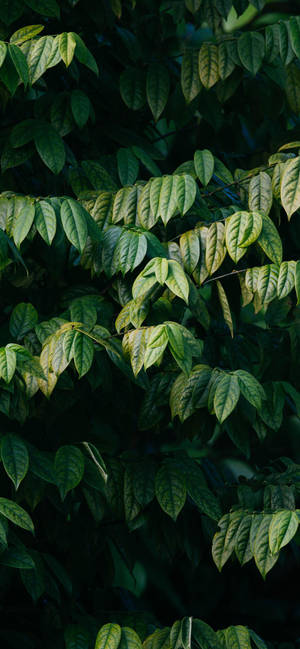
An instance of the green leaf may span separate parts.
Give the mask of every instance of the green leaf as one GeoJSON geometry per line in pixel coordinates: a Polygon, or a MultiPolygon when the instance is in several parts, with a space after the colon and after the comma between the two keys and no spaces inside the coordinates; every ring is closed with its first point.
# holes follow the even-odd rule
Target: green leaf
{"type": "Polygon", "coordinates": [[[70,445],[67,445],[60,447],[56,453],[55,458],[54,467],[56,479],[56,483],[59,489],[62,501],[64,500],[69,491],[73,489],[81,482],[84,471],[84,459],[82,453],[77,447],[70,445]]]}
{"type": "Polygon", "coordinates": [[[76,43],[75,55],[79,62],[84,65],[88,68],[98,76],[99,76],[99,71],[98,66],[94,57],[89,50],[79,35],[73,32],[72,34],[76,43]]]}
{"type": "Polygon", "coordinates": [[[273,200],[272,187],[272,182],[270,176],[265,172],[260,172],[257,176],[253,176],[250,181],[249,186],[249,209],[253,211],[260,211],[268,215],[271,209],[273,200]]]}
{"type": "Polygon", "coordinates": [[[12,60],[16,70],[19,76],[25,87],[26,87],[29,81],[29,71],[27,61],[21,49],[17,45],[13,44],[9,44],[8,47],[9,54],[12,60]]]}
{"type": "MultiPolygon", "coordinates": [[[[165,322],[169,343],[169,348],[175,360],[181,369],[188,375],[191,370],[192,364],[192,354],[191,349],[189,345],[190,340],[186,338],[187,330],[181,325],[177,323],[173,322],[165,322]]],[[[192,340],[194,338],[191,336],[192,340]]]]}
{"type": "Polygon", "coordinates": [[[108,623],[101,627],[98,633],[96,638],[95,649],[118,649],[119,644],[121,639],[121,627],[117,624],[108,623]]]}
{"type": "Polygon", "coordinates": [[[299,305],[300,301],[300,261],[298,261],[296,262],[295,271],[295,287],[297,299],[297,305],[299,305]]]}
{"type": "Polygon", "coordinates": [[[67,67],[69,66],[73,59],[76,46],[76,41],[73,32],[66,33],[68,32],[64,32],[59,35],[59,49],[62,59],[67,67]]]}
{"type": "Polygon", "coordinates": [[[82,333],[78,332],[74,340],[74,350],[73,354],[75,366],[80,378],[89,371],[93,361],[94,353],[94,346],[92,340],[86,335],[82,333]]]}
{"type": "Polygon", "coordinates": [[[23,209],[20,209],[16,214],[13,221],[12,232],[13,238],[16,245],[19,249],[21,244],[26,237],[29,232],[33,222],[35,213],[35,208],[33,204],[27,202],[23,209]]]}
{"type": "Polygon", "coordinates": [[[6,434],[1,441],[1,457],[6,472],[11,479],[17,491],[17,489],[27,473],[29,465],[29,458],[27,449],[23,441],[19,436],[12,434],[6,434]]]}
{"type": "Polygon", "coordinates": [[[33,11],[45,16],[54,17],[59,17],[60,13],[60,10],[56,0],[25,0],[26,5],[28,5],[33,11]]]}
{"type": "Polygon", "coordinates": [[[296,512],[288,510],[283,510],[273,514],[269,529],[269,546],[271,554],[275,555],[279,552],[281,548],[288,544],[295,535],[298,529],[299,521],[296,512]]]}
{"type": "Polygon", "coordinates": [[[220,504],[218,500],[214,494],[207,488],[199,484],[198,478],[192,474],[187,476],[187,490],[189,495],[195,503],[201,512],[202,512],[214,520],[219,522],[221,515],[221,511],[220,504]]]}
{"type": "Polygon", "coordinates": [[[34,137],[34,130],[37,124],[37,121],[33,119],[28,119],[21,122],[14,126],[11,132],[10,139],[11,145],[14,147],[20,147],[30,142],[34,137]]]}
{"type": "Polygon", "coordinates": [[[145,235],[132,231],[123,231],[118,241],[115,251],[117,270],[120,270],[124,276],[129,270],[134,270],[142,261],[146,255],[147,247],[147,241],[145,235]]]}
{"type": "Polygon", "coordinates": [[[300,71],[298,67],[294,63],[290,63],[286,68],[286,79],[285,90],[287,99],[290,106],[293,112],[298,113],[300,109],[300,71]]]}
{"type": "Polygon", "coordinates": [[[53,464],[52,457],[47,453],[39,450],[32,445],[27,444],[29,452],[30,462],[30,471],[40,479],[50,483],[55,483],[55,478],[53,468],[53,464]]]}
{"type": "Polygon", "coordinates": [[[300,156],[298,156],[287,163],[287,164],[283,173],[281,183],[281,199],[282,205],[286,212],[289,220],[292,215],[300,206],[300,156]]]}
{"type": "Polygon", "coordinates": [[[207,624],[201,620],[197,619],[193,619],[192,624],[192,637],[196,640],[197,646],[201,649],[223,649],[218,637],[217,633],[207,624]]]}
{"type": "Polygon", "coordinates": [[[87,222],[86,221],[85,211],[79,203],[73,199],[65,199],[61,205],[61,211],[60,211],[62,223],[67,237],[71,244],[81,253],[82,253],[85,246],[88,234],[87,222]]]}
{"type": "Polygon", "coordinates": [[[201,5],[202,0],[185,0],[185,3],[186,7],[191,13],[195,14],[199,9],[201,5]]]}
{"type": "Polygon", "coordinates": [[[145,167],[151,174],[152,175],[158,176],[162,175],[160,170],[158,166],[148,154],[141,148],[137,146],[133,146],[132,149],[137,158],[138,158],[145,167]]]}
{"type": "Polygon", "coordinates": [[[219,79],[218,53],[218,49],[216,45],[210,43],[204,42],[201,46],[199,53],[199,58],[198,62],[199,66],[199,71],[200,79],[204,87],[208,89],[214,86],[219,79]]]}
{"type": "Polygon", "coordinates": [[[144,105],[146,100],[145,81],[144,75],[142,71],[135,68],[127,67],[123,72],[120,77],[120,90],[121,96],[124,102],[130,109],[135,110],[139,110],[144,105]]]}
{"type": "Polygon", "coordinates": [[[46,243],[46,244],[50,246],[52,242],[56,232],[56,216],[54,208],[47,201],[41,200],[36,203],[35,210],[35,224],[40,235],[46,243]]]}
{"type": "Polygon", "coordinates": [[[6,383],[10,383],[10,382],[14,375],[16,367],[16,353],[11,349],[3,347],[0,350],[0,377],[3,378],[6,383]]]}
{"type": "Polygon", "coordinates": [[[224,515],[218,523],[220,530],[216,532],[213,538],[212,549],[212,553],[213,559],[219,571],[221,570],[233,552],[235,546],[236,538],[240,523],[243,518],[243,512],[239,510],[224,515]]]}
{"type": "Polygon", "coordinates": [[[252,518],[253,518],[251,514],[246,514],[242,519],[239,525],[236,536],[234,549],[239,562],[242,566],[246,563],[252,559],[253,555],[250,543],[250,531],[252,523],[252,518]]]}
{"type": "Polygon", "coordinates": [[[257,286],[256,290],[262,303],[267,303],[271,301],[276,297],[277,291],[277,284],[279,272],[279,266],[275,264],[267,264],[269,265],[262,266],[259,270],[257,281],[257,286]]]}
{"type": "Polygon", "coordinates": [[[155,495],[155,466],[154,462],[148,459],[144,459],[144,460],[136,464],[135,465],[133,475],[133,486],[134,494],[136,499],[142,507],[147,506],[153,499],[155,495]]]}
{"type": "Polygon", "coordinates": [[[157,258],[153,258],[155,259],[150,260],[141,273],[137,277],[134,282],[132,288],[132,295],[134,299],[136,299],[147,292],[157,281],[155,272],[157,264],[157,258]]]}
{"type": "MultiPolygon", "coordinates": [[[[264,514],[255,527],[255,531],[253,535],[253,539],[251,541],[255,562],[264,580],[268,573],[278,560],[279,553],[272,555],[269,548],[269,530],[272,518],[272,514],[264,514]]],[[[253,528],[253,521],[252,526],[253,528]]],[[[252,534],[252,527],[251,532],[252,534]]]]}
{"type": "Polygon", "coordinates": [[[256,32],[247,31],[239,37],[238,42],[238,53],[242,64],[251,74],[255,76],[260,68],[262,64],[265,52],[265,48],[264,39],[262,35],[256,32]]]}
{"type": "Polygon", "coordinates": [[[234,374],[237,376],[240,389],[242,394],[255,408],[260,409],[262,404],[262,400],[266,398],[266,396],[263,388],[256,378],[248,372],[243,370],[235,370],[234,374]]]}
{"type": "Polygon", "coordinates": [[[170,86],[170,82],[168,70],[163,65],[154,63],[149,66],[147,74],[146,86],[147,100],[155,121],[158,120],[166,105],[168,98],[170,86]]]}
{"type": "Polygon", "coordinates": [[[160,360],[168,343],[168,339],[167,330],[165,325],[159,325],[150,330],[151,331],[148,338],[144,358],[144,365],[145,369],[147,369],[156,362],[160,360]]]}
{"type": "Polygon", "coordinates": [[[137,633],[132,628],[128,627],[122,627],[121,632],[121,638],[119,646],[119,649],[142,649],[142,643],[137,633]]]}
{"type": "Polygon", "coordinates": [[[192,415],[196,408],[200,407],[198,404],[201,397],[210,380],[212,371],[210,367],[206,365],[196,365],[192,370],[188,378],[184,373],[179,375],[173,384],[170,396],[170,405],[173,419],[177,414],[182,422],[192,415]]]}
{"type": "Polygon", "coordinates": [[[43,31],[44,27],[43,25],[30,25],[20,29],[15,32],[14,32],[10,38],[10,43],[13,43],[17,45],[21,44],[24,42],[33,38],[37,35],[42,31],[43,31]]]}
{"type": "Polygon", "coordinates": [[[230,626],[225,630],[226,644],[231,649],[251,649],[251,644],[249,630],[244,626],[239,625],[237,626],[230,626]]]}
{"type": "Polygon", "coordinates": [[[218,47],[218,63],[219,75],[222,80],[227,79],[231,74],[235,68],[235,64],[230,55],[230,48],[226,42],[220,43],[218,47]]]}
{"type": "Polygon", "coordinates": [[[182,58],[181,69],[181,85],[182,91],[187,103],[190,103],[199,93],[201,89],[201,85],[199,76],[198,65],[198,52],[195,50],[187,49],[184,54],[182,58]]]}
{"type": "Polygon", "coordinates": [[[239,383],[237,376],[233,374],[224,374],[218,383],[217,386],[214,398],[214,407],[216,415],[220,423],[221,423],[229,416],[236,406],[239,399],[240,394],[240,390],[239,383]]]}
{"type": "Polygon", "coordinates": [[[35,564],[30,554],[26,550],[21,547],[17,548],[10,547],[10,548],[0,554],[0,563],[5,566],[27,570],[31,570],[35,568],[35,564]]]}
{"type": "Polygon", "coordinates": [[[298,59],[300,58],[300,21],[299,16],[292,16],[289,20],[289,24],[290,40],[292,48],[295,54],[298,59]]]}
{"type": "Polygon", "coordinates": [[[43,127],[38,128],[34,136],[34,140],[37,151],[41,159],[48,168],[56,175],[61,171],[65,164],[65,160],[66,156],[64,143],[62,139],[55,129],[49,124],[45,123],[43,127]]]}
{"type": "Polygon", "coordinates": [[[295,271],[296,265],[294,261],[287,262],[282,262],[280,265],[278,278],[277,283],[277,295],[279,299],[282,299],[288,295],[294,287],[295,283],[295,271]]]}
{"type": "Polygon", "coordinates": [[[196,196],[197,187],[194,178],[186,173],[182,175],[176,175],[175,188],[176,186],[176,198],[177,206],[179,210],[182,215],[186,214],[193,204],[195,200],[196,196]]]}
{"type": "Polygon", "coordinates": [[[36,310],[31,303],[20,303],[14,308],[10,317],[9,325],[9,329],[12,336],[18,340],[24,338],[25,334],[32,329],[38,320],[38,314],[36,310]]]}
{"type": "Polygon", "coordinates": [[[32,85],[44,74],[47,69],[50,58],[52,52],[53,44],[53,37],[49,36],[43,36],[38,39],[32,42],[27,59],[29,70],[29,74],[30,82],[32,85]]]}
{"type": "Polygon", "coordinates": [[[187,278],[184,271],[178,262],[174,260],[168,260],[168,274],[165,282],[169,289],[176,295],[188,303],[189,291],[189,286],[187,278]]]}
{"type": "Polygon", "coordinates": [[[268,216],[264,214],[262,217],[262,229],[257,241],[260,246],[267,256],[276,264],[280,264],[282,260],[282,243],[280,237],[276,228],[272,220],[268,216]]]}
{"type": "Polygon", "coordinates": [[[265,643],[254,631],[250,629],[249,631],[251,639],[252,639],[258,649],[267,649],[267,645],[265,643]]]}
{"type": "Polygon", "coordinates": [[[139,169],[139,162],[137,158],[130,149],[126,148],[122,148],[118,150],[117,154],[118,172],[122,186],[132,184],[136,181],[138,175],[139,169]]]}
{"type": "Polygon", "coordinates": [[[32,521],[30,517],[26,511],[19,505],[13,501],[0,497],[0,514],[1,514],[16,525],[24,529],[29,531],[34,532],[34,526],[32,521]]]}
{"type": "Polygon", "coordinates": [[[258,212],[251,212],[239,211],[241,212],[236,212],[226,219],[225,235],[226,241],[226,245],[229,255],[236,264],[241,259],[246,252],[246,247],[255,241],[258,237],[262,228],[262,218],[258,212]]]}
{"type": "Polygon", "coordinates": [[[230,331],[231,336],[233,339],[234,334],[232,317],[229,303],[227,297],[226,293],[220,281],[218,279],[217,282],[217,288],[219,299],[223,314],[224,319],[230,331]]]}
{"type": "Polygon", "coordinates": [[[225,238],[225,228],[222,223],[218,222],[219,223],[212,223],[207,232],[206,241],[205,261],[207,270],[211,276],[221,265],[226,255],[225,238]]]}
{"type": "Polygon", "coordinates": [[[195,269],[199,260],[200,254],[200,247],[199,238],[195,230],[190,230],[181,235],[179,243],[183,262],[185,268],[188,273],[192,273],[195,269]]]}
{"type": "Polygon", "coordinates": [[[74,119],[77,125],[81,130],[88,120],[90,114],[91,108],[91,104],[89,98],[82,90],[76,89],[71,92],[71,108],[74,119]]]}
{"type": "Polygon", "coordinates": [[[177,207],[176,194],[176,177],[172,176],[166,176],[153,179],[150,184],[150,209],[156,222],[160,216],[165,226],[176,212],[177,207]]]}
{"type": "Polygon", "coordinates": [[[0,67],[1,67],[5,60],[7,52],[7,48],[6,44],[2,41],[0,41],[0,67]]]}
{"type": "Polygon", "coordinates": [[[65,645],[66,649],[89,649],[90,643],[90,639],[89,632],[84,628],[78,625],[68,625],[65,629],[64,633],[65,645]]]}
{"type": "Polygon", "coordinates": [[[194,155],[194,162],[196,173],[201,183],[205,186],[208,184],[212,177],[214,169],[214,158],[212,154],[209,150],[205,149],[201,151],[200,150],[196,151],[194,155]]]}
{"type": "MultiPolygon", "coordinates": [[[[71,320],[74,322],[81,322],[85,324],[89,327],[93,327],[97,321],[97,301],[93,302],[93,296],[87,296],[73,300],[71,304],[70,309],[71,320]]],[[[99,295],[99,304],[101,300],[99,295]]]]}
{"type": "Polygon", "coordinates": [[[186,498],[186,489],[182,474],[177,468],[168,463],[161,466],[156,475],[155,480],[155,489],[156,497],[162,509],[175,521],[184,505],[186,498]]]}

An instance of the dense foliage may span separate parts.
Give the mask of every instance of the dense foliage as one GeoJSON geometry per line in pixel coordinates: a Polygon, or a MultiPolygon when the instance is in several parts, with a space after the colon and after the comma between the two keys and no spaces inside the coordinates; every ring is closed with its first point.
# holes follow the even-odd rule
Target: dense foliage
{"type": "Polygon", "coordinates": [[[0,0],[0,102],[1,106],[0,247],[1,300],[0,353],[1,488],[0,501],[0,639],[3,647],[33,649],[161,649],[289,649],[300,645],[300,609],[295,593],[300,556],[300,418],[300,48],[300,7],[297,1],[228,0],[0,0]]]}

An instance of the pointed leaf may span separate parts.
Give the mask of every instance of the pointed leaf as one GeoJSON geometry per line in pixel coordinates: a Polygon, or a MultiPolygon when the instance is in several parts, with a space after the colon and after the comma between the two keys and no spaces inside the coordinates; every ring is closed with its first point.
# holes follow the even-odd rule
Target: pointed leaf
{"type": "Polygon", "coordinates": [[[6,434],[1,441],[1,457],[6,472],[11,479],[16,489],[17,490],[21,482],[24,478],[28,470],[29,464],[29,458],[27,448],[22,440],[19,436],[12,434],[6,434]]]}
{"type": "Polygon", "coordinates": [[[74,340],[74,348],[73,355],[75,366],[80,378],[89,371],[93,361],[94,353],[94,346],[92,340],[86,335],[82,333],[78,332],[74,340]]]}
{"type": "Polygon", "coordinates": [[[155,491],[157,499],[162,509],[175,521],[184,505],[186,498],[186,489],[181,472],[170,464],[163,464],[157,473],[155,479],[155,491]]]}
{"type": "Polygon", "coordinates": [[[73,199],[66,199],[62,202],[61,209],[61,219],[67,237],[73,246],[74,245],[82,254],[87,238],[88,232],[85,214],[85,211],[78,202],[73,199]]]}
{"type": "Polygon", "coordinates": [[[205,149],[201,151],[200,150],[196,151],[194,155],[194,162],[196,173],[201,183],[205,186],[208,184],[212,177],[214,169],[214,158],[212,154],[209,150],[205,149]]]}
{"type": "Polygon", "coordinates": [[[238,379],[234,374],[224,374],[219,382],[218,382],[214,398],[214,408],[218,419],[221,424],[228,416],[229,416],[236,406],[239,399],[240,393],[240,389],[238,379]]]}
{"type": "Polygon", "coordinates": [[[41,200],[36,203],[35,212],[35,224],[40,235],[44,240],[46,244],[50,246],[52,242],[56,232],[56,216],[54,208],[47,201],[41,200]]]}
{"type": "Polygon", "coordinates": [[[296,511],[284,510],[273,514],[269,529],[269,546],[272,555],[277,554],[281,548],[288,544],[295,535],[298,529],[299,521],[296,511]]]}
{"type": "Polygon", "coordinates": [[[42,127],[38,128],[34,136],[35,145],[40,157],[46,166],[56,175],[61,171],[64,166],[66,157],[64,143],[62,139],[55,129],[50,124],[46,124],[42,127]]]}
{"type": "Polygon", "coordinates": [[[16,367],[16,354],[14,350],[3,347],[0,350],[0,377],[3,378],[6,383],[10,383],[10,382],[14,375],[16,367]]]}
{"type": "Polygon", "coordinates": [[[23,508],[13,501],[0,497],[0,514],[1,514],[16,525],[24,529],[29,531],[34,532],[34,526],[32,520],[28,514],[23,508]]]}
{"type": "Polygon", "coordinates": [[[300,206],[300,155],[290,161],[286,166],[282,176],[281,187],[281,202],[290,220],[292,215],[300,206]]]}
{"type": "Polygon", "coordinates": [[[218,523],[220,530],[216,532],[213,538],[212,551],[213,559],[219,571],[220,571],[233,552],[235,546],[236,538],[240,523],[243,517],[243,512],[239,510],[224,515],[218,523]]]}
{"type": "Polygon", "coordinates": [[[174,260],[169,260],[168,265],[168,274],[165,282],[169,289],[176,295],[188,303],[189,290],[189,286],[187,278],[184,271],[178,262],[174,260]]]}
{"type": "Polygon", "coordinates": [[[275,263],[280,264],[282,260],[282,243],[280,237],[276,228],[273,222],[267,215],[263,214],[262,217],[262,229],[257,241],[260,246],[268,257],[275,263]]]}
{"type": "Polygon", "coordinates": [[[218,294],[223,314],[224,319],[230,331],[231,336],[233,339],[234,334],[232,317],[230,308],[226,293],[220,281],[218,279],[217,281],[217,286],[218,294]]]}
{"type": "Polygon", "coordinates": [[[272,206],[273,199],[272,188],[272,182],[270,176],[265,172],[260,172],[257,176],[253,176],[250,181],[249,188],[249,209],[255,211],[261,211],[265,213],[265,214],[269,214],[270,210],[272,206]]]}
{"type": "Polygon", "coordinates": [[[59,448],[55,455],[54,470],[55,470],[56,482],[59,489],[62,500],[64,500],[68,492],[77,486],[80,482],[83,476],[84,470],[84,459],[82,453],[77,447],[70,445],[66,445],[59,448]]]}
{"type": "Polygon", "coordinates": [[[218,49],[216,45],[209,43],[203,43],[200,49],[199,54],[199,71],[200,79],[204,87],[208,89],[215,85],[215,84],[219,79],[218,52],[218,49]]]}
{"type": "Polygon", "coordinates": [[[224,259],[226,254],[225,239],[225,228],[222,223],[218,222],[219,223],[212,223],[207,232],[206,240],[206,244],[205,259],[207,271],[211,275],[220,267],[224,259]]]}
{"type": "Polygon", "coordinates": [[[59,35],[59,49],[62,59],[67,67],[69,66],[73,59],[76,46],[76,41],[72,32],[68,33],[64,32],[59,35]]]}
{"type": "Polygon", "coordinates": [[[170,81],[168,71],[163,65],[154,63],[149,66],[147,74],[146,90],[147,94],[147,100],[155,121],[157,121],[164,109],[168,99],[170,85],[170,81]]]}
{"type": "Polygon", "coordinates": [[[118,649],[119,644],[121,639],[121,629],[118,624],[114,624],[108,623],[101,627],[100,631],[98,632],[95,645],[95,649],[118,649]]]}
{"type": "Polygon", "coordinates": [[[235,370],[234,374],[237,376],[241,393],[255,408],[259,409],[261,408],[262,400],[266,398],[266,396],[263,388],[256,378],[248,372],[243,370],[235,370]]]}
{"type": "Polygon", "coordinates": [[[181,85],[182,91],[187,103],[190,103],[199,93],[201,89],[201,85],[199,76],[198,65],[198,52],[195,50],[187,49],[184,54],[182,58],[181,69],[181,85]]]}
{"type": "Polygon", "coordinates": [[[272,555],[269,548],[269,530],[272,518],[272,514],[264,514],[262,517],[253,535],[252,545],[255,562],[264,580],[268,573],[278,560],[279,553],[272,555]]]}
{"type": "Polygon", "coordinates": [[[182,175],[176,175],[176,196],[177,206],[181,214],[184,215],[191,207],[195,201],[197,188],[194,178],[186,173],[182,175]]]}
{"type": "Polygon", "coordinates": [[[265,50],[264,39],[262,35],[256,32],[246,31],[238,40],[238,53],[241,61],[243,65],[251,74],[256,75],[258,71],[261,66],[264,56],[265,50]]]}
{"type": "Polygon", "coordinates": [[[185,269],[188,273],[192,273],[194,271],[199,260],[200,252],[200,247],[199,238],[195,230],[190,230],[181,235],[179,243],[180,245],[180,249],[185,269]]]}
{"type": "Polygon", "coordinates": [[[18,340],[21,340],[27,332],[31,330],[38,321],[38,314],[36,310],[31,303],[19,303],[13,310],[10,318],[9,325],[10,332],[12,336],[18,340]]]}

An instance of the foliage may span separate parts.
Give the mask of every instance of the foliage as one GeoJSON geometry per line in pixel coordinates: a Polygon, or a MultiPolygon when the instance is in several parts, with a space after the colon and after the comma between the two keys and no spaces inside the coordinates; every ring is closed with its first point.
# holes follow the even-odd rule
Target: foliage
{"type": "Polygon", "coordinates": [[[0,637],[4,647],[87,649],[257,649],[296,647],[300,636],[299,608],[290,588],[299,563],[300,389],[299,359],[300,347],[300,10],[297,2],[255,0],[205,0],[2,0],[0,16],[0,92],[1,114],[0,239],[1,306],[0,349],[1,488],[0,507],[0,601],[3,614],[0,637]]]}

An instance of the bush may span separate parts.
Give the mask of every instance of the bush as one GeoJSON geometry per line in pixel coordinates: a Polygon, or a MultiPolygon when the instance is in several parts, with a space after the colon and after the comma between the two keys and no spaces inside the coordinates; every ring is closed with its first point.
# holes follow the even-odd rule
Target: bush
{"type": "Polygon", "coordinates": [[[300,635],[299,607],[292,591],[299,562],[300,388],[300,261],[300,12],[299,3],[237,0],[2,0],[0,18],[1,185],[0,190],[0,269],[1,273],[0,408],[1,431],[0,564],[1,639],[3,647],[39,649],[178,649],[256,649],[297,647],[300,635]]]}

